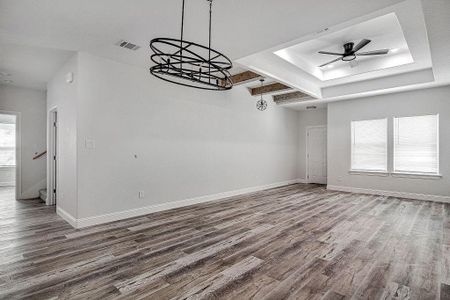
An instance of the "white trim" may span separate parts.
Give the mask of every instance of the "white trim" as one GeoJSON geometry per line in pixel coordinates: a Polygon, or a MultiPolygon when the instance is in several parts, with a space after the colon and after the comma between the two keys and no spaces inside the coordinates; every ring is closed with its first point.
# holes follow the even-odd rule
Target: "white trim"
{"type": "Polygon", "coordinates": [[[421,179],[434,179],[434,180],[443,178],[441,174],[425,173],[419,173],[399,172],[392,172],[389,174],[393,177],[402,178],[421,179]]]}
{"type": "Polygon", "coordinates": [[[16,118],[15,117],[16,137],[16,168],[15,173],[16,177],[15,186],[15,198],[18,199],[23,199],[21,186],[22,184],[21,163],[22,155],[21,146],[22,148],[21,135],[21,113],[16,111],[10,111],[0,110],[0,114],[14,115],[16,118]]]}
{"type": "Polygon", "coordinates": [[[374,176],[378,176],[385,177],[389,176],[389,172],[383,171],[377,171],[359,170],[349,170],[349,174],[352,175],[359,175],[374,176]]]}
{"type": "Polygon", "coordinates": [[[378,176],[382,177],[386,177],[391,176],[397,178],[401,178],[422,179],[437,180],[442,178],[441,174],[425,173],[421,173],[399,172],[394,172],[376,171],[354,170],[349,170],[348,174],[353,175],[378,176]]]}
{"type": "MultiPolygon", "coordinates": [[[[53,192],[53,184],[54,180],[53,176],[56,176],[56,181],[58,184],[58,176],[59,164],[55,167],[57,168],[56,172],[53,172],[53,164],[54,162],[52,158],[55,155],[54,150],[54,143],[59,141],[58,135],[55,138],[53,125],[55,113],[58,119],[58,110],[57,106],[52,106],[47,112],[47,165],[47,185],[46,183],[47,194],[46,205],[55,205],[56,203],[53,192]]],[[[57,183],[56,190],[56,194],[58,198],[59,192],[59,188],[57,183]]],[[[58,163],[59,144],[56,144],[58,148],[56,152],[58,163]]],[[[56,134],[59,135],[58,129],[56,134]]]]}
{"type": "MultiPolygon", "coordinates": [[[[57,207],[56,210],[57,215],[58,215],[73,227],[78,229],[77,222],[78,224],[77,219],[61,208],[59,207],[57,207]]],[[[48,196],[47,197],[48,199],[48,196]]]]}
{"type": "Polygon", "coordinates": [[[288,185],[302,182],[305,180],[299,179],[293,179],[295,180],[290,180],[266,185],[240,189],[226,192],[203,196],[171,202],[139,208],[123,211],[106,214],[90,217],[77,219],[72,216],[59,207],[57,205],[57,213],[71,225],[75,228],[82,228],[111,222],[134,217],[145,215],[156,212],[182,207],[207,202],[221,200],[229,200],[227,198],[235,196],[269,189],[288,185]]]}
{"type": "Polygon", "coordinates": [[[367,194],[380,195],[396,197],[430,201],[437,202],[450,203],[450,196],[436,195],[413,193],[393,191],[380,190],[370,189],[351,187],[328,185],[326,189],[337,191],[356,193],[367,194]]]}
{"type": "MultiPolygon", "coordinates": [[[[302,183],[309,183],[309,154],[308,150],[309,144],[309,131],[310,129],[321,128],[325,129],[325,133],[327,137],[328,136],[327,127],[327,125],[315,125],[311,126],[306,126],[305,133],[306,146],[305,153],[306,168],[305,173],[305,178],[302,183]]],[[[328,148],[326,145],[326,150],[328,150],[328,148]]],[[[326,159],[326,164],[327,162],[327,157],[326,159]]]]}

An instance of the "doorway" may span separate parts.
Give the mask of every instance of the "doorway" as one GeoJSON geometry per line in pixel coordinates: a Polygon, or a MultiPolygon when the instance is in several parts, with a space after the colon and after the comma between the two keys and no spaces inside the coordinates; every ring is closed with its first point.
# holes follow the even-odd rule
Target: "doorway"
{"type": "Polygon", "coordinates": [[[0,110],[0,187],[11,190],[15,195],[15,199],[20,199],[22,193],[21,188],[21,174],[20,176],[21,168],[21,152],[20,121],[20,112],[6,111],[0,110]]]}
{"type": "Polygon", "coordinates": [[[16,145],[17,137],[16,115],[4,113],[0,113],[0,187],[9,188],[13,189],[16,185],[16,175],[17,165],[16,161],[17,154],[16,156],[17,149],[16,145]]]}
{"type": "Polygon", "coordinates": [[[54,108],[49,111],[49,118],[48,116],[49,124],[49,134],[48,157],[49,161],[48,176],[48,185],[46,205],[56,205],[57,199],[57,188],[58,184],[57,180],[58,158],[58,115],[57,110],[58,109],[54,108]]]}
{"type": "Polygon", "coordinates": [[[306,131],[307,140],[306,147],[307,147],[306,151],[307,155],[306,159],[307,163],[307,172],[306,177],[308,183],[327,184],[327,141],[326,126],[315,126],[307,127],[306,131]]]}

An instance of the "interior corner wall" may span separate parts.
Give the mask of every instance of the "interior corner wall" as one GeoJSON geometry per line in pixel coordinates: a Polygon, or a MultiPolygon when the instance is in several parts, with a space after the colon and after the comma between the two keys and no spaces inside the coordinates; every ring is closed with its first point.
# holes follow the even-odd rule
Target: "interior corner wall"
{"type": "MultiPolygon", "coordinates": [[[[58,157],[57,170],[57,198],[56,203],[58,212],[62,211],[67,216],[74,219],[77,218],[77,138],[77,113],[78,91],[78,54],[76,54],[64,64],[48,84],[47,89],[47,118],[49,115],[49,111],[56,108],[58,116],[58,128],[57,143],[58,147],[57,152],[58,157]],[[74,81],[70,83],[66,82],[66,75],[71,72],[73,73],[74,81]]],[[[47,121],[47,135],[50,132],[51,128],[47,121]]],[[[50,163],[47,164],[47,174],[50,174],[50,163]]]]}
{"type": "Polygon", "coordinates": [[[306,167],[307,166],[306,159],[306,153],[307,137],[306,133],[308,127],[313,126],[327,125],[327,109],[323,107],[323,109],[300,111],[298,113],[299,143],[298,154],[298,178],[303,182],[307,182],[306,175],[307,172],[306,167]]]}
{"type": "MultiPolygon", "coordinates": [[[[450,105],[449,97],[450,92],[450,86],[419,90],[345,101],[328,103],[328,185],[349,190],[356,189],[393,192],[402,195],[411,194],[437,196],[446,199],[450,196],[450,105]],[[442,178],[437,180],[374,176],[350,174],[351,146],[351,136],[350,123],[354,120],[362,120],[408,116],[422,115],[439,114],[440,125],[439,130],[440,150],[440,171],[442,178]]],[[[388,135],[392,136],[392,127],[388,135]]],[[[391,146],[388,153],[392,153],[391,146]]]]}
{"type": "Polygon", "coordinates": [[[275,106],[271,100],[266,111],[258,111],[255,106],[256,98],[250,96],[246,88],[237,86],[230,91],[222,92],[206,91],[178,86],[156,79],[150,75],[147,68],[127,65],[86,53],[79,53],[79,92],[77,112],[78,120],[78,218],[88,218],[165,204],[198,197],[254,187],[295,180],[297,175],[298,137],[298,112],[275,106]],[[137,197],[140,191],[144,192],[144,198],[137,197]]]}
{"type": "Polygon", "coordinates": [[[46,95],[45,91],[37,90],[6,85],[0,85],[0,110],[16,112],[20,112],[21,140],[21,185],[19,198],[24,199],[37,198],[39,195],[39,190],[46,187],[46,157],[40,159],[32,160],[36,153],[40,153],[46,149],[46,95]]]}

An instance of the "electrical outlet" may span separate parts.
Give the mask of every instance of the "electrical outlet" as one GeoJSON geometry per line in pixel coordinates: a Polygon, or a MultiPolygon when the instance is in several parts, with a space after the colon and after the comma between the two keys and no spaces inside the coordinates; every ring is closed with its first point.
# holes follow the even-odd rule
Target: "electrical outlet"
{"type": "Polygon", "coordinates": [[[144,191],[139,191],[138,196],[140,199],[144,198],[144,191]]]}

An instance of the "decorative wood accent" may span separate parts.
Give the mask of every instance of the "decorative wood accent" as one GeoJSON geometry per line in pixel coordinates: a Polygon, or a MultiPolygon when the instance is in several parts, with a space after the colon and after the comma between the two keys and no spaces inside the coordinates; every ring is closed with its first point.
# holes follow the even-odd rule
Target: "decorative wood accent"
{"type": "Polygon", "coordinates": [[[312,97],[307,94],[304,93],[299,91],[295,91],[295,92],[281,94],[275,95],[273,97],[273,101],[277,104],[282,104],[300,102],[314,100],[316,99],[312,97]]]}
{"type": "Polygon", "coordinates": [[[252,96],[257,96],[263,94],[274,93],[274,92],[290,90],[292,88],[281,83],[272,83],[270,84],[264,85],[261,87],[252,88],[251,87],[250,92],[252,96]]]}
{"type": "Polygon", "coordinates": [[[250,299],[440,299],[449,299],[450,204],[372,195],[348,193],[327,190],[324,186],[309,184],[294,184],[286,186],[229,198],[225,201],[217,201],[179,208],[78,230],[74,229],[54,213],[54,207],[47,206],[38,200],[15,201],[14,188],[0,189],[0,299],[9,299],[250,299]]]}
{"type": "Polygon", "coordinates": [[[47,153],[47,151],[45,151],[33,157],[33,160],[35,160],[41,157],[47,153]]]}
{"type": "Polygon", "coordinates": [[[258,80],[258,79],[262,78],[262,76],[258,74],[251,71],[247,71],[237,74],[231,76],[231,79],[234,85],[238,85],[258,80]]]}

